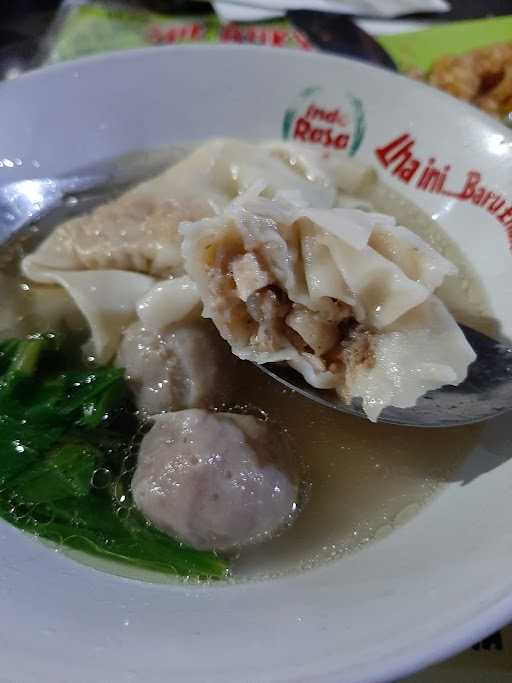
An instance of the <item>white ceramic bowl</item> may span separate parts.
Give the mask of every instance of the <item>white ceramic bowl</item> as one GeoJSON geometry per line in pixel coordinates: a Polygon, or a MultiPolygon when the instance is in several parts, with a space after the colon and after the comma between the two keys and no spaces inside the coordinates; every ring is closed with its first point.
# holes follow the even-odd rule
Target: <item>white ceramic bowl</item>
{"type": "MultiPolygon", "coordinates": [[[[21,683],[160,682],[235,683],[373,683],[394,679],[466,647],[512,618],[512,475],[510,418],[488,424],[454,480],[409,522],[385,538],[349,556],[300,575],[236,585],[196,586],[151,584],[120,578],[85,567],[4,525],[0,526],[0,568],[2,679],[21,683]]],[[[286,51],[221,46],[159,48],[108,55],[44,69],[0,86],[0,181],[61,173],[128,152],[218,135],[265,138],[300,135],[312,144],[327,144],[339,154],[350,153],[379,167],[382,178],[436,218],[476,267],[504,335],[512,335],[512,261],[507,226],[512,229],[512,139],[510,133],[489,118],[441,93],[387,72],[344,59],[286,51]],[[441,170],[448,165],[446,181],[421,189],[421,178],[429,159],[441,170]],[[503,200],[499,211],[490,213],[491,202],[503,200]]]]}

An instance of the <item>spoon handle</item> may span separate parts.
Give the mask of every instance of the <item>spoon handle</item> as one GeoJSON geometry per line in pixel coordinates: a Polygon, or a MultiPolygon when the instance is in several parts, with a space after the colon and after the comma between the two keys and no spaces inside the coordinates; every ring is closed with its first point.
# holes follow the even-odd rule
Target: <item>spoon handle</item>
{"type": "Polygon", "coordinates": [[[287,16],[291,22],[306,34],[315,46],[326,51],[376,64],[396,71],[396,65],[389,55],[374,38],[357,26],[349,16],[337,13],[331,13],[309,10],[289,10],[287,16]]]}

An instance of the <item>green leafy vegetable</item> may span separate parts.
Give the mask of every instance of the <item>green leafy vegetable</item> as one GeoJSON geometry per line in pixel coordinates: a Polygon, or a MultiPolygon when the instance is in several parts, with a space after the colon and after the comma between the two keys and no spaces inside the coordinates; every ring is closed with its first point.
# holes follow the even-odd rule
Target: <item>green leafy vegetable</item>
{"type": "Polygon", "coordinates": [[[4,373],[6,369],[18,347],[20,342],[15,339],[9,339],[0,341],[0,372],[4,373]]]}
{"type": "Polygon", "coordinates": [[[13,417],[0,413],[0,485],[3,485],[13,477],[26,470],[39,458],[41,453],[52,447],[62,436],[67,428],[64,424],[48,424],[44,426],[28,422],[25,418],[13,417]]]}
{"type": "Polygon", "coordinates": [[[29,501],[21,501],[21,516],[8,510],[3,513],[3,517],[18,527],[74,549],[83,551],[108,560],[113,560],[150,570],[171,574],[209,578],[219,578],[226,575],[226,563],[214,554],[189,548],[170,538],[147,523],[133,508],[124,512],[114,510],[107,499],[99,496],[74,498],[63,498],[55,501],[30,505],[29,501]]]}
{"type": "Polygon", "coordinates": [[[9,360],[6,370],[0,379],[0,409],[9,411],[8,410],[16,412],[16,393],[21,389],[25,388],[26,381],[34,376],[40,354],[48,343],[46,339],[42,338],[18,341],[9,360]]]}
{"type": "Polygon", "coordinates": [[[26,339],[0,341],[0,516],[19,528],[87,553],[150,570],[185,576],[208,578],[223,578],[227,571],[226,562],[215,554],[192,549],[169,537],[148,523],[132,504],[128,482],[133,466],[133,447],[140,435],[140,426],[132,409],[122,369],[107,367],[88,368],[70,362],[72,355],[63,350],[62,340],[54,335],[39,335],[26,339]]]}
{"type": "Polygon", "coordinates": [[[46,503],[72,496],[81,497],[85,496],[89,493],[93,476],[99,459],[96,449],[87,444],[69,443],[53,449],[44,459],[38,461],[22,475],[18,475],[16,482],[16,495],[25,502],[34,503],[46,503]]]}
{"type": "Polygon", "coordinates": [[[54,376],[50,376],[38,386],[34,387],[28,408],[28,415],[31,420],[65,419],[83,426],[96,427],[109,416],[109,411],[114,410],[121,405],[123,400],[126,396],[126,389],[122,370],[115,368],[98,368],[93,371],[67,372],[54,376]]]}

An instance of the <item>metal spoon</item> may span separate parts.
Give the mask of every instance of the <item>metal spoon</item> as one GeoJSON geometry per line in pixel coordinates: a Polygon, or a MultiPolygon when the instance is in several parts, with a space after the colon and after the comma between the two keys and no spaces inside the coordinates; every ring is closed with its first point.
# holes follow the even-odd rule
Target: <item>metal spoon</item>
{"type": "MultiPolygon", "coordinates": [[[[512,349],[469,327],[460,325],[468,341],[477,355],[477,360],[470,366],[467,379],[458,386],[446,386],[428,393],[419,399],[414,407],[405,409],[386,407],[379,417],[379,421],[405,426],[424,427],[446,427],[459,426],[488,420],[512,409],[512,349]]],[[[366,417],[359,399],[347,404],[332,391],[317,389],[307,384],[300,374],[288,367],[275,364],[268,364],[260,367],[268,375],[291,389],[324,406],[360,417],[366,417]]]]}
{"type": "Polygon", "coordinates": [[[63,204],[65,199],[108,190],[109,194],[122,191],[131,185],[149,178],[161,172],[184,156],[187,149],[179,147],[174,147],[159,152],[126,155],[115,160],[97,164],[89,169],[82,169],[76,173],[68,176],[52,178],[47,177],[23,180],[0,186],[0,245],[25,226],[38,220],[63,204]]]}
{"type": "Polygon", "coordinates": [[[286,17],[298,28],[306,34],[316,48],[330,52],[379,65],[396,71],[396,65],[391,57],[374,38],[356,25],[351,17],[342,14],[308,10],[289,10],[286,17]]]}
{"type": "MultiPolygon", "coordinates": [[[[467,380],[457,387],[445,386],[422,397],[413,409],[386,408],[378,420],[395,424],[422,427],[444,427],[462,425],[486,420],[512,409],[512,349],[501,344],[485,335],[467,327],[461,326],[469,342],[477,354],[477,359],[470,368],[467,380]]],[[[0,245],[4,243],[21,229],[61,206],[69,195],[81,195],[108,188],[108,192],[125,189],[129,185],[155,174],[183,155],[184,150],[173,149],[172,153],[146,156],[141,155],[94,167],[90,173],[86,171],[62,178],[43,178],[19,181],[0,187],[0,245]]],[[[265,373],[286,386],[323,405],[340,411],[364,417],[364,413],[357,401],[348,406],[333,392],[315,389],[307,384],[301,376],[290,368],[274,364],[259,366],[265,373]]]]}

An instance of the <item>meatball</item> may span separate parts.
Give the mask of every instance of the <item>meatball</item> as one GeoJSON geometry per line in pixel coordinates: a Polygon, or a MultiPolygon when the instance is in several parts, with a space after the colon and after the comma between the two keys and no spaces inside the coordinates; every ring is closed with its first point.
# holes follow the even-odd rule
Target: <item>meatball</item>
{"type": "Polygon", "coordinates": [[[204,320],[199,320],[172,325],[159,332],[147,329],[139,322],[134,323],[125,330],[115,364],[125,369],[127,379],[134,393],[138,408],[149,415],[170,410],[179,410],[196,407],[207,407],[215,401],[228,400],[232,359],[228,347],[218,334],[212,324],[204,320]]]}
{"type": "Polygon", "coordinates": [[[193,409],[155,416],[153,426],[141,443],[137,467],[132,480],[132,490],[135,503],[145,517],[161,529],[195,548],[224,551],[266,539],[292,521],[296,513],[299,478],[298,466],[279,430],[268,423],[252,416],[193,409]]]}

